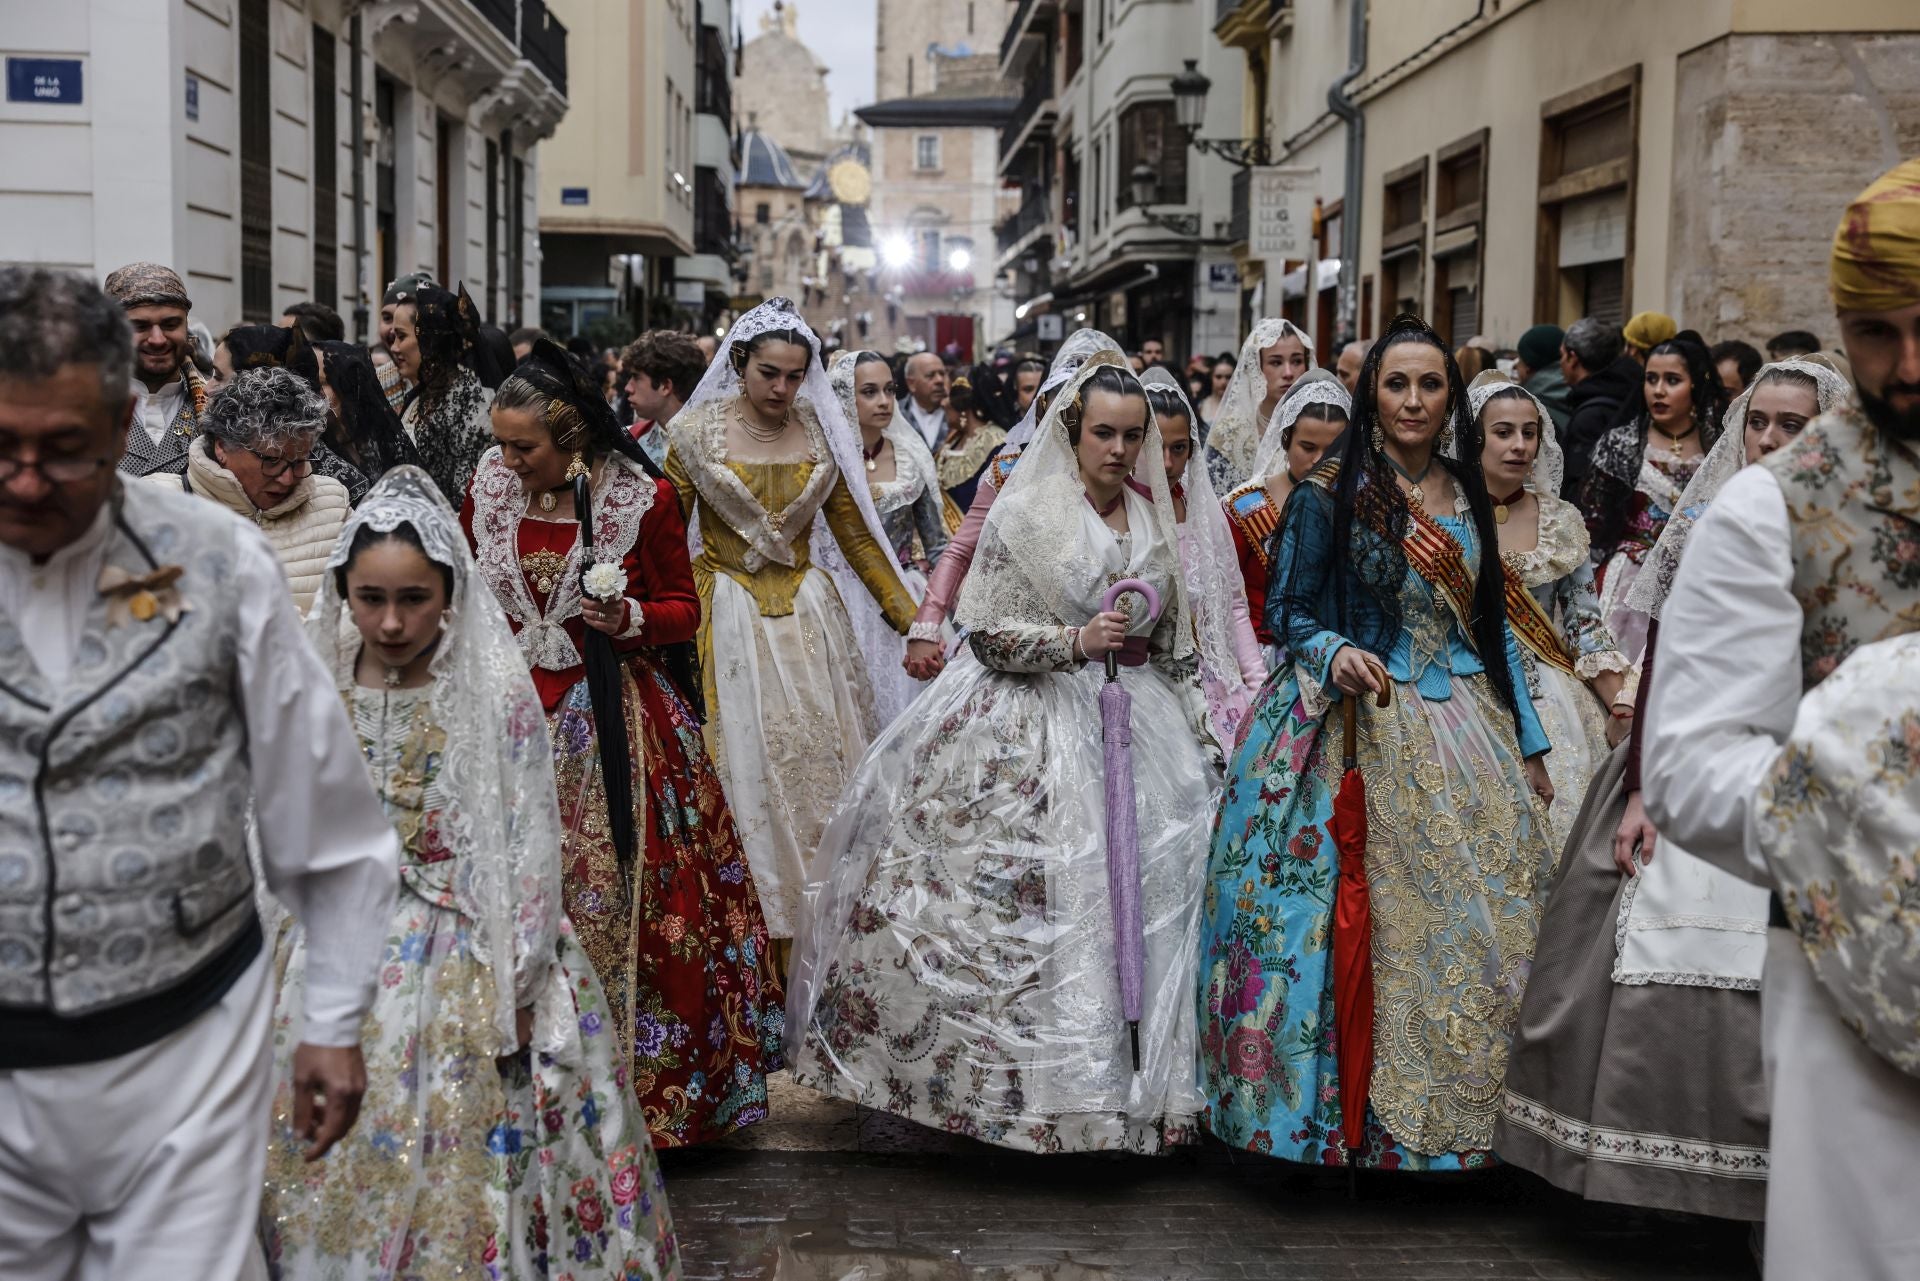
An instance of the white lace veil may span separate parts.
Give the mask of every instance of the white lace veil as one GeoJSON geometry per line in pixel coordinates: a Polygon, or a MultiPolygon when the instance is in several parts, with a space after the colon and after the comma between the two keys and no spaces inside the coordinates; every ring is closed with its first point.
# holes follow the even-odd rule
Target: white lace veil
{"type": "Polygon", "coordinates": [[[438,829],[454,860],[453,889],[457,905],[477,929],[475,952],[485,959],[495,985],[491,1015],[496,1055],[518,1048],[516,1010],[532,1003],[553,966],[561,913],[559,856],[563,837],[546,722],[524,658],[493,593],[483,585],[458,520],[427,473],[411,464],[387,471],[362,500],[338,537],[307,623],[308,637],[332,671],[343,695],[351,691],[362,642],[337,588],[335,571],[346,564],[355,538],[363,528],[386,533],[403,524],[413,528],[428,559],[451,570],[453,589],[441,640],[431,660],[430,716],[445,738],[438,783],[447,803],[438,815],[438,829]]]}
{"type": "Polygon", "coordinates": [[[1053,358],[1039,391],[1023,416],[1006,437],[1005,449],[1015,451],[1023,449],[1033,437],[1038,421],[1037,410],[1042,398],[1058,390],[1097,351],[1109,351],[1124,358],[1124,352],[1117,342],[1103,332],[1088,327],[1073,331],[1063,342],[1053,358]]]}
{"type": "Polygon", "coordinates": [[[1692,531],[1722,487],[1745,466],[1745,418],[1754,393],[1770,374],[1792,372],[1814,380],[1818,411],[1823,414],[1843,405],[1852,392],[1847,380],[1827,364],[1815,358],[1797,358],[1766,364],[1727,410],[1719,437],[1681,496],[1639,574],[1627,590],[1625,604],[1656,619],[1660,616],[1692,531]]]}
{"type": "Polygon", "coordinates": [[[1497,370],[1488,370],[1477,376],[1468,389],[1469,411],[1472,420],[1477,422],[1485,406],[1499,392],[1518,392],[1533,402],[1540,419],[1540,445],[1524,487],[1541,497],[1559,497],[1565,470],[1564,452],[1558,440],[1553,417],[1538,397],[1497,370]]]}
{"type": "MultiPolygon", "coordinates": [[[[1215,418],[1209,426],[1208,449],[1223,460],[1234,475],[1236,485],[1251,475],[1261,441],[1263,424],[1259,420],[1259,408],[1267,397],[1267,386],[1261,368],[1261,353],[1288,335],[1297,338],[1305,349],[1308,370],[1315,368],[1313,339],[1308,333],[1284,318],[1267,317],[1260,320],[1242,345],[1234,371],[1215,418]]],[[[1225,478],[1216,472],[1216,484],[1225,478]]]]}
{"type": "Polygon", "coordinates": [[[1195,448],[1190,454],[1183,481],[1191,558],[1183,567],[1201,658],[1214,678],[1230,686],[1244,684],[1233,640],[1234,597],[1244,600],[1245,586],[1220,497],[1215,493],[1204,459],[1198,456],[1198,419],[1178,377],[1158,365],[1141,376],[1143,387],[1167,389],[1181,401],[1195,435],[1195,448]]]}
{"type": "MultiPolygon", "coordinates": [[[[896,399],[892,417],[884,433],[894,447],[897,458],[896,470],[903,478],[910,467],[923,476],[937,476],[937,471],[933,456],[924,439],[906,420],[896,399]],[[902,453],[911,457],[898,458],[902,453]]],[[[856,358],[864,352],[858,349],[844,349],[834,354],[828,366],[828,378],[849,424],[859,433],[855,385],[856,358]]]]}
{"type": "MultiPolygon", "coordinates": [[[[1134,378],[1120,353],[1095,352],[1063,385],[983,524],[976,554],[955,609],[955,620],[969,630],[990,631],[1008,622],[1052,626],[1078,626],[1086,621],[1068,601],[1076,586],[1072,550],[1082,544],[1081,512],[1086,493],[1062,411],[1077,403],[1082,386],[1100,367],[1114,366],[1134,378]]],[[[1178,561],[1178,529],[1158,426],[1149,411],[1146,436],[1133,476],[1150,491],[1158,541],[1174,559],[1166,572],[1175,589],[1154,632],[1169,635],[1168,648],[1176,659],[1193,654],[1194,643],[1189,595],[1178,561]]]]}
{"type": "Polygon", "coordinates": [[[1278,404],[1261,439],[1249,478],[1262,480],[1286,470],[1287,433],[1309,405],[1318,404],[1336,406],[1351,420],[1353,400],[1345,387],[1331,372],[1316,367],[1308,371],[1297,380],[1278,404]]]}
{"type": "MultiPolygon", "coordinates": [[[[875,542],[884,550],[891,546],[866,483],[861,436],[841,406],[822,363],[819,340],[789,299],[775,297],[755,307],[735,322],[702,378],[669,427],[675,447],[685,444],[688,434],[678,430],[683,423],[694,423],[701,407],[713,402],[724,403],[743,393],[743,381],[733,364],[732,351],[768,331],[794,330],[810,348],[807,375],[794,403],[809,408],[820,424],[832,458],[875,542]]],[[[823,511],[815,515],[810,537],[811,559],[834,579],[839,595],[851,611],[862,599],[872,605],[871,594],[850,564],[826,524],[823,511]]],[[[897,656],[875,653],[863,645],[869,667],[882,662],[898,662],[897,656]]],[[[690,548],[697,557],[700,550],[698,520],[688,522],[690,548]]],[[[898,565],[890,553],[882,559],[898,579],[898,565]]]]}

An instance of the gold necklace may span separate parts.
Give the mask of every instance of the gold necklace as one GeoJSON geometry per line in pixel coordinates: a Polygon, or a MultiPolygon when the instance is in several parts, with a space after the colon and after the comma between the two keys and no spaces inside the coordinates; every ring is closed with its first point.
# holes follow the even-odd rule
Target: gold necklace
{"type": "Polygon", "coordinates": [[[752,440],[764,445],[770,445],[779,441],[786,433],[788,424],[784,416],[781,421],[770,433],[756,425],[743,410],[736,410],[735,417],[743,429],[752,440]]]}

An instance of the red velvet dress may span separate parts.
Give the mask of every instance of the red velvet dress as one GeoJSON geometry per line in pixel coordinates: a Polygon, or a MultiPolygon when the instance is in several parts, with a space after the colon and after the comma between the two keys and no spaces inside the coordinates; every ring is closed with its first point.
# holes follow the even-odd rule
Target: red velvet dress
{"type": "Polygon", "coordinates": [[[628,620],[612,645],[623,658],[622,682],[638,837],[645,839],[629,894],[607,824],[595,729],[581,648],[586,633],[573,583],[578,583],[577,523],[527,516],[519,482],[494,450],[482,459],[461,517],[484,576],[499,596],[516,635],[531,627],[548,633],[525,638],[534,682],[548,716],[566,845],[562,861],[564,906],[604,985],[632,1064],[632,1082],[657,1147],[712,1140],[767,1115],[766,1074],[783,1066],[783,998],[750,869],[717,774],[705,752],[699,722],[659,658],[656,647],[693,639],[701,613],[688,558],[684,524],[671,486],[619,461],[605,465],[596,493],[596,562],[618,558],[627,576],[628,620]]]}

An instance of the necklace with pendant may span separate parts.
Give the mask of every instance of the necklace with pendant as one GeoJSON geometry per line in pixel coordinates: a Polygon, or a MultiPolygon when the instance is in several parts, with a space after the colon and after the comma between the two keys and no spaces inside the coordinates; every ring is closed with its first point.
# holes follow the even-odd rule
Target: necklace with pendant
{"type": "Polygon", "coordinates": [[[1690,417],[1686,430],[1676,434],[1668,432],[1656,422],[1649,418],[1649,426],[1667,440],[1670,447],[1678,444],[1696,433],[1698,425],[1690,417]]]}
{"type": "Polygon", "coordinates": [[[1410,473],[1397,461],[1388,455],[1387,460],[1395,472],[1412,487],[1405,493],[1408,501],[1414,508],[1424,510],[1425,497],[1422,484],[1431,471],[1433,464],[1431,457],[1426,465],[1417,476],[1410,473]]]}
{"type": "Polygon", "coordinates": [[[886,438],[883,434],[870,449],[863,442],[862,451],[866,469],[870,474],[877,470],[877,457],[884,446],[886,438]]]}
{"type": "Polygon", "coordinates": [[[1493,513],[1496,523],[1502,525],[1507,523],[1511,514],[1510,507],[1526,493],[1524,485],[1504,498],[1494,500],[1493,513]]]}
{"type": "Polygon", "coordinates": [[[558,499],[554,491],[548,490],[539,494],[536,501],[539,508],[543,513],[550,513],[557,509],[558,499]]]}

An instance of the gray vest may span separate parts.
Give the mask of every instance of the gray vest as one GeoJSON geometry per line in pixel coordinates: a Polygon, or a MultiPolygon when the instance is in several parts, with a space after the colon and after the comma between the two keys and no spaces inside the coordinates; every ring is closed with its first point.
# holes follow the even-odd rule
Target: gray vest
{"type": "Polygon", "coordinates": [[[170,624],[162,614],[107,627],[105,598],[92,601],[65,686],[56,690],[41,676],[12,619],[0,613],[0,1020],[11,1010],[69,1017],[165,996],[257,927],[244,834],[250,793],[245,716],[238,704],[238,606],[233,581],[239,537],[249,536],[243,523],[214,504],[152,485],[125,484],[104,561],[138,577],[169,563],[185,569],[177,587],[189,608],[170,624]]]}

